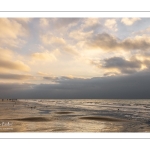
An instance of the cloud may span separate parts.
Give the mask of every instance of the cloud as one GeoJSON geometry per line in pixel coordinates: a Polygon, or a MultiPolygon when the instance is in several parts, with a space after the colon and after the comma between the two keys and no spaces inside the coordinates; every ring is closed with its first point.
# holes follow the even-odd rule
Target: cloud
{"type": "Polygon", "coordinates": [[[4,18],[0,18],[0,46],[5,48],[6,47],[11,47],[11,48],[13,47],[18,48],[23,47],[23,45],[27,42],[22,38],[26,38],[29,34],[28,30],[27,29],[26,25],[22,24],[26,21],[24,20],[29,20],[27,17],[26,19],[20,18],[12,18],[14,19],[10,18],[11,19],[4,18]]]}
{"type": "Polygon", "coordinates": [[[137,36],[139,35],[136,36],[132,38],[128,38],[123,41],[122,40],[121,46],[126,49],[135,50],[143,50],[141,51],[145,50],[149,50],[150,42],[150,36],[145,36],[147,35],[137,36]]]}
{"type": "Polygon", "coordinates": [[[141,20],[140,18],[122,18],[121,21],[122,23],[128,26],[129,26],[133,25],[136,21],[141,20]]]}
{"type": "Polygon", "coordinates": [[[42,28],[43,29],[48,28],[54,31],[62,31],[66,30],[65,31],[71,27],[77,24],[81,19],[79,18],[41,18],[40,21],[40,25],[42,28]]]}
{"type": "Polygon", "coordinates": [[[32,89],[32,84],[23,84],[9,83],[4,83],[6,84],[2,83],[0,85],[0,94],[4,93],[3,94],[3,95],[0,96],[6,98],[11,98],[22,97],[23,96],[22,93],[18,94],[16,93],[18,92],[22,92],[27,94],[29,92],[25,92],[27,91],[31,89],[32,89]]]}
{"type": "Polygon", "coordinates": [[[103,69],[104,75],[105,76],[117,75],[122,74],[122,75],[125,74],[131,74],[137,72],[139,72],[143,70],[147,69],[150,63],[150,60],[140,60],[135,57],[131,57],[130,59],[126,59],[122,57],[110,57],[112,58],[108,58],[101,60],[91,60],[90,63],[100,69],[103,69]]]}
{"type": "Polygon", "coordinates": [[[47,27],[49,24],[49,20],[45,18],[41,18],[40,21],[40,26],[45,27],[47,27]]]}
{"type": "Polygon", "coordinates": [[[150,35],[150,27],[147,27],[147,28],[134,32],[131,33],[134,35],[142,35],[140,36],[145,35],[150,35]]]}
{"type": "Polygon", "coordinates": [[[15,70],[28,72],[30,69],[30,67],[22,61],[21,62],[18,58],[21,56],[19,54],[9,49],[4,49],[0,47],[0,53],[1,57],[0,62],[0,68],[1,72],[3,70],[10,70],[15,71],[15,70]]]}
{"type": "Polygon", "coordinates": [[[100,20],[100,18],[84,18],[86,19],[82,19],[81,27],[80,28],[84,31],[88,30],[89,31],[97,29],[99,27],[101,27],[100,20]]]}
{"type": "Polygon", "coordinates": [[[41,39],[44,45],[46,46],[48,45],[52,47],[57,48],[60,52],[63,51],[67,52],[67,53],[75,55],[79,55],[79,54],[75,48],[75,46],[71,46],[73,45],[66,43],[68,42],[64,41],[66,40],[60,37],[56,37],[51,34],[47,33],[49,34],[41,35],[41,39]]]}
{"type": "Polygon", "coordinates": [[[57,45],[61,45],[66,43],[66,42],[63,38],[54,36],[53,34],[49,33],[47,34],[43,34],[41,37],[42,42],[47,45],[56,44],[57,45]]]}
{"type": "Polygon", "coordinates": [[[97,77],[89,79],[73,79],[60,81],[58,84],[38,84],[40,85],[32,84],[0,84],[0,92],[1,98],[44,98],[48,99],[53,98],[59,98],[64,99],[68,98],[83,99],[88,99],[86,98],[94,99],[92,98],[100,99],[104,98],[113,99],[121,99],[125,98],[128,99],[133,98],[135,99],[140,98],[138,99],[150,98],[150,93],[148,89],[150,89],[150,83],[149,76],[150,72],[148,70],[142,72],[129,75],[121,76],[97,77]]]}
{"type": "Polygon", "coordinates": [[[136,50],[141,50],[141,51],[145,50],[149,50],[150,48],[150,36],[145,35],[132,37],[129,37],[123,40],[121,40],[118,38],[112,35],[110,35],[106,33],[101,33],[103,34],[98,34],[96,35],[86,42],[87,46],[89,46],[89,48],[101,49],[102,50],[106,51],[123,50],[127,51],[136,50]]]}
{"type": "Polygon", "coordinates": [[[10,49],[5,49],[0,47],[0,51],[1,59],[8,59],[8,60],[12,59],[13,53],[14,55],[13,51],[9,50],[10,49]]]}
{"type": "Polygon", "coordinates": [[[29,75],[13,74],[0,74],[0,79],[7,80],[26,80],[33,79],[33,76],[29,75]]]}
{"type": "Polygon", "coordinates": [[[4,18],[0,18],[0,38],[10,38],[17,39],[19,37],[27,35],[27,33],[25,29],[22,25],[17,22],[17,21],[4,18]]]}
{"type": "Polygon", "coordinates": [[[12,48],[19,48],[23,46],[23,45],[27,42],[21,39],[15,39],[15,40],[11,38],[2,38],[0,41],[0,46],[3,47],[7,47],[5,46],[12,48]]]}
{"type": "Polygon", "coordinates": [[[103,76],[117,76],[121,73],[113,72],[107,72],[103,74],[105,75],[103,76]]]}
{"type": "Polygon", "coordinates": [[[78,23],[78,21],[82,20],[79,18],[60,18],[56,19],[56,18],[52,21],[54,21],[55,27],[57,29],[62,28],[66,28],[67,25],[67,27],[72,26],[77,23],[78,23]]]}
{"type": "Polygon", "coordinates": [[[72,54],[78,56],[79,56],[79,54],[77,50],[76,50],[74,46],[67,44],[69,45],[65,45],[60,48],[62,50],[70,54],[72,54]]]}
{"type": "Polygon", "coordinates": [[[53,82],[60,82],[66,80],[74,79],[78,79],[80,78],[76,78],[72,76],[62,76],[58,77],[54,76],[46,76],[44,77],[43,78],[43,79],[52,81],[53,82]]]}
{"type": "Polygon", "coordinates": [[[55,50],[51,52],[50,53],[47,49],[46,51],[38,52],[32,54],[31,57],[34,59],[32,60],[36,59],[35,60],[50,61],[56,61],[57,60],[56,56],[57,50],[55,50]]]}
{"type": "Polygon", "coordinates": [[[47,74],[49,73],[44,73],[39,71],[37,74],[41,76],[49,75],[47,74]]]}
{"type": "Polygon", "coordinates": [[[84,32],[83,32],[79,30],[74,30],[76,31],[73,31],[69,33],[69,37],[76,39],[77,41],[84,40],[91,36],[93,32],[94,31],[84,32]]]}
{"type": "Polygon", "coordinates": [[[55,76],[51,77],[50,76],[46,77],[43,77],[43,79],[52,81],[53,82],[59,82],[59,77],[53,77],[55,76]]]}
{"type": "MultiPolygon", "coordinates": [[[[28,23],[33,19],[31,18],[13,18],[14,21],[15,20],[22,23],[28,23]]],[[[11,19],[11,20],[12,20],[12,19],[11,19]]]]}
{"type": "Polygon", "coordinates": [[[135,73],[136,71],[141,69],[141,61],[135,59],[131,60],[127,60],[123,58],[119,57],[114,57],[112,58],[106,59],[102,62],[102,64],[103,62],[102,67],[107,68],[114,68],[118,69],[121,73],[129,74],[131,73],[135,73]]]}
{"type": "Polygon", "coordinates": [[[0,62],[0,68],[6,69],[9,70],[14,70],[25,71],[29,71],[30,70],[29,66],[28,66],[22,62],[20,61],[13,61],[1,59],[0,62]]]}
{"type": "Polygon", "coordinates": [[[83,20],[84,22],[84,27],[87,27],[92,26],[98,24],[99,24],[100,20],[100,18],[87,18],[83,20]]]}
{"type": "Polygon", "coordinates": [[[97,60],[96,58],[95,60],[93,59],[89,60],[90,64],[97,67],[98,68],[102,71],[104,76],[116,76],[120,74],[121,75],[127,74],[131,74],[136,72],[140,72],[145,70],[150,69],[150,57],[148,56],[144,56],[139,54],[131,57],[129,57],[125,59],[124,57],[120,57],[116,56],[108,58],[102,59],[103,58],[97,60]]]}
{"type": "Polygon", "coordinates": [[[104,25],[108,28],[112,30],[117,31],[118,29],[117,28],[117,24],[116,19],[108,19],[106,20],[104,25]]]}
{"type": "Polygon", "coordinates": [[[119,39],[118,39],[114,36],[110,35],[106,33],[101,33],[103,34],[98,34],[93,37],[87,41],[87,45],[92,48],[99,48],[103,50],[107,50],[109,51],[111,50],[120,48],[120,46],[119,39]]]}

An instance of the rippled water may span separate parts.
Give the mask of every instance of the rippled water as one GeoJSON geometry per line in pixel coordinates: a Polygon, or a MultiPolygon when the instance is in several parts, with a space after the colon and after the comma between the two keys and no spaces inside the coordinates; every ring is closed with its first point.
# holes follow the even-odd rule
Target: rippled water
{"type": "Polygon", "coordinates": [[[50,99],[44,100],[40,99],[36,100],[29,100],[21,99],[16,101],[8,100],[0,100],[0,132],[150,132],[150,100],[146,100],[142,99],[138,100],[131,100],[127,99],[123,100],[115,99],[70,99],[65,100],[63,99],[58,100],[50,99]]]}

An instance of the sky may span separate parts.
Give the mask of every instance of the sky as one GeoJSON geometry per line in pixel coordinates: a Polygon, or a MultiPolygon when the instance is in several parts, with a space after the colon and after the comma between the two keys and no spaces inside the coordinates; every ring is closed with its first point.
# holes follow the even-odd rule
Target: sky
{"type": "Polygon", "coordinates": [[[45,99],[54,98],[58,99],[69,98],[81,99],[88,98],[107,98],[111,99],[118,98],[130,98],[135,99],[150,98],[150,26],[150,18],[0,18],[0,98],[41,98],[45,99]]]}

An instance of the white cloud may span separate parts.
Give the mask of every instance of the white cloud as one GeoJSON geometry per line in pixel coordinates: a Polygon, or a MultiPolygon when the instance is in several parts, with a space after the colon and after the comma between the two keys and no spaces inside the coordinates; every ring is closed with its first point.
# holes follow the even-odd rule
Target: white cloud
{"type": "Polygon", "coordinates": [[[49,34],[45,34],[41,35],[41,40],[45,46],[50,45],[50,46],[54,46],[55,48],[60,50],[61,52],[64,51],[71,54],[78,55],[78,53],[76,49],[75,50],[75,46],[71,46],[73,45],[67,43],[65,39],[61,37],[57,37],[52,34],[48,33],[49,34]]]}
{"type": "Polygon", "coordinates": [[[91,36],[93,32],[94,31],[87,32],[83,32],[79,30],[75,30],[75,31],[70,32],[69,36],[72,38],[73,38],[79,41],[80,40],[84,40],[91,36]]]}
{"type": "Polygon", "coordinates": [[[48,45],[55,44],[60,44],[58,45],[65,44],[66,43],[64,39],[60,37],[57,37],[50,33],[46,34],[41,35],[41,39],[44,44],[48,45]]]}
{"type": "Polygon", "coordinates": [[[50,52],[47,50],[46,50],[39,52],[34,53],[31,55],[34,61],[35,60],[48,61],[53,62],[51,61],[56,61],[57,60],[56,56],[60,53],[59,52],[57,49],[55,50],[51,52],[50,52]]]}
{"type": "Polygon", "coordinates": [[[84,19],[84,21],[82,27],[85,28],[93,26],[99,24],[99,20],[101,19],[98,18],[88,18],[84,19]]]}
{"type": "Polygon", "coordinates": [[[108,28],[112,30],[117,31],[118,29],[117,28],[117,24],[116,19],[108,19],[106,20],[104,25],[108,28]]]}
{"type": "Polygon", "coordinates": [[[8,48],[17,47],[21,47],[27,42],[22,38],[28,37],[26,36],[30,34],[29,33],[26,27],[25,26],[27,25],[23,25],[22,22],[27,23],[27,21],[30,19],[26,18],[20,18],[10,19],[4,18],[0,18],[0,46],[3,47],[10,47],[8,48]]]}
{"type": "Polygon", "coordinates": [[[47,27],[49,24],[49,20],[45,18],[41,18],[40,21],[40,26],[43,27],[47,27]]]}
{"type": "Polygon", "coordinates": [[[15,18],[16,21],[24,23],[28,23],[33,19],[31,18],[15,18]]]}
{"type": "Polygon", "coordinates": [[[17,22],[17,21],[4,18],[1,18],[0,21],[0,38],[11,38],[15,39],[20,36],[24,36],[28,34],[27,33],[25,29],[24,27],[23,29],[23,26],[17,22]]]}
{"type": "Polygon", "coordinates": [[[133,25],[136,21],[141,20],[140,18],[123,18],[121,21],[122,23],[128,26],[129,26],[133,25]]]}

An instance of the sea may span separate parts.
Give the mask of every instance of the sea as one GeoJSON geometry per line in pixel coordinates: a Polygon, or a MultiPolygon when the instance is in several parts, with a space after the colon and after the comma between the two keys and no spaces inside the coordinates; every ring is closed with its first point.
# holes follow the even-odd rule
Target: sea
{"type": "Polygon", "coordinates": [[[0,132],[61,132],[65,133],[72,132],[95,132],[97,133],[104,132],[150,132],[150,99],[16,99],[0,99],[0,132]]]}

